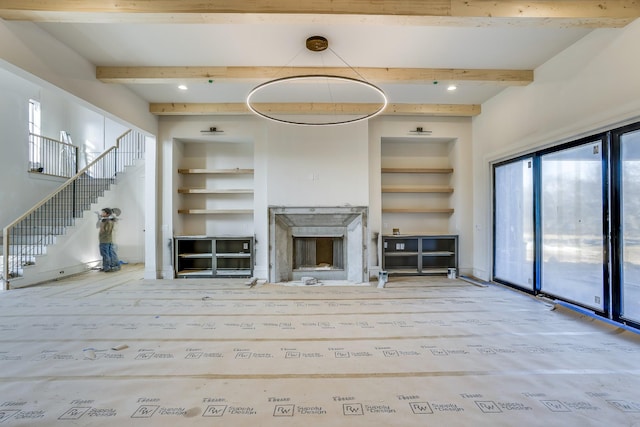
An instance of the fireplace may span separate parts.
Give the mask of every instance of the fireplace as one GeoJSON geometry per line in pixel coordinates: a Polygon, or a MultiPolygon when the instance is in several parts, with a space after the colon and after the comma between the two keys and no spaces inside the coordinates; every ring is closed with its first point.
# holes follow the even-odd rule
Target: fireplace
{"type": "Polygon", "coordinates": [[[343,270],[345,265],[343,245],[344,240],[343,236],[333,236],[329,237],[323,236],[297,236],[293,235],[293,271],[307,271],[328,270],[332,269],[343,270]]]}
{"type": "Polygon", "coordinates": [[[283,282],[299,280],[303,277],[313,277],[320,280],[341,280],[360,283],[368,280],[366,235],[367,227],[367,207],[269,207],[269,236],[270,282],[283,282]]]}

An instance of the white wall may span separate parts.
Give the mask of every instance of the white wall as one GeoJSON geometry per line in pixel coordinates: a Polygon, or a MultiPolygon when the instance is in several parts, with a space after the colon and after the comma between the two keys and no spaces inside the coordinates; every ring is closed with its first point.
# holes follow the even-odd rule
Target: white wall
{"type": "Polygon", "coordinates": [[[4,227],[24,212],[25,208],[31,206],[60,185],[61,179],[54,179],[28,173],[28,101],[30,97],[37,97],[40,93],[39,87],[0,68],[0,123],[0,148],[2,152],[0,159],[0,178],[3,183],[0,189],[0,227],[4,227]]]}
{"type": "Polygon", "coordinates": [[[640,41],[640,19],[623,28],[596,30],[543,65],[535,70],[534,82],[527,87],[507,89],[482,106],[482,114],[473,120],[473,155],[474,185],[473,198],[475,235],[474,240],[474,274],[483,279],[489,279],[491,275],[491,226],[491,163],[543,147],[575,139],[640,118],[640,58],[637,54],[640,41]]]}
{"type": "Polygon", "coordinates": [[[95,77],[95,66],[69,48],[52,37],[33,23],[0,20],[0,58],[29,74],[65,91],[92,106],[94,110],[101,110],[106,116],[116,120],[124,120],[141,129],[152,134],[156,134],[157,126],[156,117],[149,113],[148,104],[132,92],[126,88],[99,82],[95,77]]]}
{"type": "Polygon", "coordinates": [[[37,79],[29,80],[14,73],[15,68],[0,60],[0,89],[3,96],[0,97],[0,148],[2,152],[0,159],[0,170],[4,181],[12,185],[4,185],[0,193],[2,200],[8,202],[0,204],[0,227],[4,227],[53,191],[65,181],[61,178],[53,177],[28,172],[28,103],[30,98],[41,102],[42,135],[54,139],[59,139],[60,131],[64,130],[70,133],[74,145],[79,146],[79,168],[83,167],[89,159],[84,154],[86,150],[101,154],[107,147],[115,144],[117,138],[128,129],[125,125],[88,108],[83,104],[79,104],[75,98],[37,79]]]}
{"type": "Polygon", "coordinates": [[[347,125],[318,127],[284,125],[267,122],[268,126],[267,156],[268,180],[268,205],[285,206],[368,206],[368,169],[369,162],[367,121],[347,125]]]}

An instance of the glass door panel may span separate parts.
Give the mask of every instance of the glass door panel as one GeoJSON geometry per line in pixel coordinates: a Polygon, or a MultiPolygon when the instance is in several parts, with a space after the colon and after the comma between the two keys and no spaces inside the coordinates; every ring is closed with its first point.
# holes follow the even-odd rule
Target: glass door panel
{"type": "Polygon", "coordinates": [[[602,143],[598,141],[543,155],[541,159],[541,291],[576,303],[602,311],[604,304],[604,259],[603,216],[603,176],[602,143]]]}
{"type": "Polygon", "coordinates": [[[640,130],[623,134],[621,138],[621,206],[620,210],[621,214],[620,222],[622,231],[621,239],[622,245],[622,302],[621,317],[640,323],[640,130]]]}
{"type": "Polygon", "coordinates": [[[494,215],[494,279],[533,291],[534,287],[534,256],[533,177],[532,158],[528,158],[502,165],[496,166],[494,170],[494,192],[495,196],[494,215]]]}

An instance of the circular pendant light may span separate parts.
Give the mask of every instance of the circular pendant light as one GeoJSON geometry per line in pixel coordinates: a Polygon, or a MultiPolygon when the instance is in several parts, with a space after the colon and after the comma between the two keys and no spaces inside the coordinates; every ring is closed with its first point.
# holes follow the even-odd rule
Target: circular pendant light
{"type": "Polygon", "coordinates": [[[251,90],[246,99],[247,107],[258,116],[280,123],[309,126],[326,126],[353,123],[369,119],[383,112],[388,102],[385,93],[378,87],[368,82],[361,76],[338,55],[329,48],[327,39],[321,36],[311,36],[306,41],[307,49],[314,52],[320,52],[328,49],[352,70],[355,77],[326,74],[302,74],[273,79],[257,86],[251,90]]]}

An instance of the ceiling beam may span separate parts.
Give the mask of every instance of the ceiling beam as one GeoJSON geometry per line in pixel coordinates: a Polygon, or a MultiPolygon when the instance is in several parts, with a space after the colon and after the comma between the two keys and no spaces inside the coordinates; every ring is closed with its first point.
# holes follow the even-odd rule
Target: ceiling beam
{"type": "Polygon", "coordinates": [[[252,66],[243,67],[239,66],[229,67],[117,67],[97,66],[96,71],[96,78],[105,83],[134,84],[160,84],[195,81],[203,82],[214,81],[218,82],[248,80],[261,80],[303,75],[312,75],[325,74],[343,77],[363,79],[375,83],[391,82],[396,83],[408,82],[463,81],[485,82],[495,84],[502,84],[510,86],[524,86],[533,82],[534,72],[530,70],[476,69],[397,68],[335,67],[324,67],[320,68],[308,67],[274,67],[252,66]]]}
{"type": "Polygon", "coordinates": [[[635,0],[572,0],[556,1],[542,0],[525,2],[509,0],[404,0],[318,0],[306,2],[295,0],[257,0],[249,1],[227,0],[208,1],[194,0],[167,0],[163,1],[141,0],[118,1],[86,0],[0,0],[0,18],[7,20],[22,20],[38,22],[68,22],[111,23],[134,22],[161,23],[272,22],[272,18],[299,21],[301,16],[306,17],[325,15],[356,18],[359,22],[372,22],[380,20],[398,22],[477,26],[489,23],[511,25],[515,22],[527,22],[532,25],[553,25],[559,23],[564,26],[601,27],[621,27],[640,16],[640,3],[635,0]]]}
{"type": "MultiPolygon", "coordinates": [[[[358,115],[367,114],[379,108],[379,104],[352,104],[346,103],[334,104],[328,103],[324,104],[320,103],[256,103],[255,108],[262,112],[270,114],[316,114],[320,115],[333,114],[350,115],[358,115]]],[[[251,112],[244,103],[151,103],[148,110],[155,115],[200,115],[223,114],[250,114],[251,112]]],[[[382,115],[411,115],[434,116],[456,116],[469,117],[479,115],[481,111],[480,105],[445,104],[388,104],[382,115]]]]}

